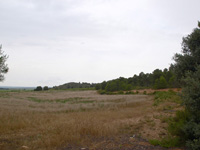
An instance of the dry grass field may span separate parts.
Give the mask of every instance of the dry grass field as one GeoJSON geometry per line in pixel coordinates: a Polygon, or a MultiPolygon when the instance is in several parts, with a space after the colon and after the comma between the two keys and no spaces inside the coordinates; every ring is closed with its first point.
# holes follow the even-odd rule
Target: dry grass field
{"type": "MultiPolygon", "coordinates": [[[[134,144],[134,137],[129,138],[134,135],[147,139],[161,138],[167,135],[165,117],[174,115],[174,109],[179,109],[179,105],[172,102],[167,102],[156,107],[153,106],[154,100],[154,96],[150,95],[100,95],[95,91],[50,91],[52,90],[44,92],[22,91],[4,91],[0,92],[0,150],[18,150],[22,149],[45,150],[57,150],[78,149],[82,148],[102,150],[103,149],[122,149],[131,146],[131,141],[132,139],[134,144]],[[128,139],[129,146],[124,144],[126,144],[121,138],[128,139]]],[[[148,145],[147,141],[145,144],[148,145]]]]}

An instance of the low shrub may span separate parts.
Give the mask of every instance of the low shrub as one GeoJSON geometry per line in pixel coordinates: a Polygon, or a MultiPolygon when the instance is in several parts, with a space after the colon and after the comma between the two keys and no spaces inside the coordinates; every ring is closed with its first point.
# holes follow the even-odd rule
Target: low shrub
{"type": "Polygon", "coordinates": [[[98,93],[104,95],[102,94],[106,94],[106,91],[104,90],[98,90],[98,93]]]}
{"type": "Polygon", "coordinates": [[[167,148],[180,146],[180,141],[179,137],[174,137],[170,136],[166,138],[164,138],[160,140],[152,139],[154,140],[149,140],[150,144],[154,145],[155,146],[160,145],[158,146],[166,147],[167,148]]]}
{"type": "Polygon", "coordinates": [[[37,86],[35,90],[34,88],[34,91],[42,91],[42,87],[41,86],[37,86]]]}
{"type": "Polygon", "coordinates": [[[44,86],[43,90],[45,91],[49,90],[48,86],[44,86]]]}

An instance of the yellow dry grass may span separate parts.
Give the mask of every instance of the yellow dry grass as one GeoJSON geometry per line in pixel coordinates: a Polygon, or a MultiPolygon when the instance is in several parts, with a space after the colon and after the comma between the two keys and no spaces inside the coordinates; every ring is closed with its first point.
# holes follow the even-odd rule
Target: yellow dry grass
{"type": "Polygon", "coordinates": [[[147,128],[144,124],[151,126],[154,133],[156,128],[161,124],[151,122],[153,115],[160,112],[160,110],[156,109],[152,106],[153,100],[153,96],[141,95],[100,95],[93,91],[78,91],[74,92],[66,91],[49,91],[47,92],[0,92],[0,150],[13,149],[33,149],[42,150],[49,149],[47,150],[63,148],[69,145],[69,144],[90,147],[94,146],[94,140],[98,138],[118,135],[127,132],[132,134],[135,133],[146,135],[144,127],[147,128]]]}

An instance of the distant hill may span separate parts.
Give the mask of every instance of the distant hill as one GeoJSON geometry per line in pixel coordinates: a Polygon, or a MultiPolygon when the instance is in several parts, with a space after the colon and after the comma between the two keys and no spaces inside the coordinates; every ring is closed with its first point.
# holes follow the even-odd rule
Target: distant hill
{"type": "Polygon", "coordinates": [[[24,87],[10,86],[0,86],[0,90],[32,90],[36,87],[24,87]]]}
{"type": "Polygon", "coordinates": [[[67,89],[82,88],[93,88],[97,85],[95,83],[89,84],[91,83],[81,82],[83,83],[77,82],[79,83],[75,82],[68,82],[70,83],[66,83],[62,85],[52,87],[54,88],[52,89],[57,89],[57,90],[61,89],[62,90],[67,89]]]}

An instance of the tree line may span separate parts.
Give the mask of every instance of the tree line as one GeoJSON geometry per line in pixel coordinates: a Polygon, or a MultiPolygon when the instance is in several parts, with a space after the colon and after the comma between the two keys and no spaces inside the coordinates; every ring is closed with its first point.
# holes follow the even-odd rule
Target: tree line
{"type": "Polygon", "coordinates": [[[180,86],[178,81],[176,77],[171,68],[167,69],[166,67],[164,70],[156,69],[151,73],[146,73],[142,72],[138,75],[135,74],[133,77],[128,78],[120,77],[120,78],[108,81],[107,82],[105,81],[96,85],[95,88],[97,90],[104,90],[107,92],[121,91],[126,91],[134,89],[143,88],[152,88],[156,89],[173,88],[178,87],[180,86]]]}
{"type": "Polygon", "coordinates": [[[91,83],[81,82],[83,83],[77,82],[79,83],[75,82],[68,82],[70,83],[66,83],[62,85],[56,86],[55,86],[52,88],[58,90],[73,89],[88,88],[93,88],[97,85],[95,83],[89,84],[91,83]]]}

